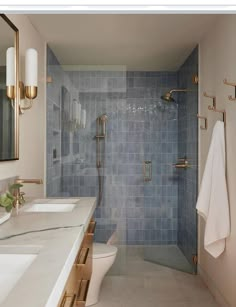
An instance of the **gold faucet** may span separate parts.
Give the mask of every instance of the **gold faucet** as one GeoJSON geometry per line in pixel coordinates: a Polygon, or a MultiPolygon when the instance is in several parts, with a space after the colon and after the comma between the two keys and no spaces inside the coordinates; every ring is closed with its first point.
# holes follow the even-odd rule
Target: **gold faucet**
{"type": "MultiPolygon", "coordinates": [[[[19,207],[24,201],[24,197],[25,193],[20,191],[20,187],[16,189],[15,194],[15,199],[14,206],[18,212],[19,207]]],[[[37,184],[43,184],[43,183],[42,179],[16,179],[15,182],[15,184],[32,183],[37,184]]]]}

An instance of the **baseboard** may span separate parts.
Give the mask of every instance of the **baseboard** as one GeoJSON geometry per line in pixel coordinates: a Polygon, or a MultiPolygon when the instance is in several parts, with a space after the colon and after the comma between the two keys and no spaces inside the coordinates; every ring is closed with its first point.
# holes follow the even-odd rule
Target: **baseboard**
{"type": "Polygon", "coordinates": [[[232,307],[226,300],[224,297],[217,288],[214,282],[200,266],[198,264],[198,273],[199,275],[207,286],[209,290],[212,294],[217,302],[221,307],[232,307]]]}

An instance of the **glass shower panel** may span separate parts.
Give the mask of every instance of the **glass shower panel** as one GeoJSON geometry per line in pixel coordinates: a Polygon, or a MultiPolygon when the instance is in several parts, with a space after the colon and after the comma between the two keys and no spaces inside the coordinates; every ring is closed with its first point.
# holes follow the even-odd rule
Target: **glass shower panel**
{"type": "MultiPolygon", "coordinates": [[[[144,191],[145,206],[150,230],[145,230],[148,235],[145,242],[144,253],[144,259],[149,261],[176,269],[191,273],[196,273],[197,237],[197,219],[195,207],[197,195],[197,163],[198,159],[197,155],[198,151],[197,147],[198,137],[197,118],[196,116],[198,108],[198,86],[192,83],[192,75],[197,74],[198,70],[198,50],[196,48],[180,69],[176,75],[175,84],[170,82],[167,76],[167,85],[168,91],[173,88],[188,88],[190,91],[186,93],[180,93],[174,97],[176,102],[168,103],[162,110],[158,110],[158,114],[155,121],[148,121],[155,125],[154,131],[160,133],[161,137],[155,136],[157,141],[155,153],[152,157],[153,171],[152,181],[145,184],[144,191]],[[186,169],[178,168],[173,167],[179,159],[187,157],[190,167],[186,169]],[[152,199],[154,191],[156,191],[155,198],[152,199]]],[[[145,154],[149,159],[149,147],[145,154]]]]}
{"type": "Polygon", "coordinates": [[[177,256],[182,255],[189,265],[192,255],[196,253],[196,215],[194,210],[196,194],[197,146],[196,130],[197,124],[195,115],[197,106],[196,92],[179,95],[177,103],[166,103],[159,97],[172,88],[193,86],[185,82],[186,76],[191,74],[195,59],[190,59],[187,67],[183,66],[179,72],[160,72],[126,71],[126,66],[62,66],[50,48],[48,48],[48,58],[47,75],[51,77],[52,82],[47,84],[47,196],[81,197],[86,196],[101,196],[101,202],[98,202],[95,214],[97,225],[95,242],[108,242],[119,247],[116,261],[110,273],[116,275],[125,274],[130,263],[128,259],[130,252],[149,261],[188,271],[177,256]],[[177,160],[186,155],[192,168],[186,170],[178,170],[173,167],[177,160]]]}

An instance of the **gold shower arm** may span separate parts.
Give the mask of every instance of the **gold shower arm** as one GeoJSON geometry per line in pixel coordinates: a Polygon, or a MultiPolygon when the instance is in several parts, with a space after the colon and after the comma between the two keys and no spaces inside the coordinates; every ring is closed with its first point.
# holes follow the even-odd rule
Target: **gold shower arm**
{"type": "Polygon", "coordinates": [[[186,92],[190,90],[184,89],[172,89],[171,91],[170,89],[170,94],[172,94],[174,92],[186,92]]]}

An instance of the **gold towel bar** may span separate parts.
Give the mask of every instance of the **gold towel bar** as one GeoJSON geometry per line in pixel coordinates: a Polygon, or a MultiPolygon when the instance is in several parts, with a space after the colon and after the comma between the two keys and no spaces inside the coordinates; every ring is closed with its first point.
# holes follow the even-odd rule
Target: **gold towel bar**
{"type": "Polygon", "coordinates": [[[228,82],[226,78],[223,80],[223,82],[224,84],[229,86],[233,86],[235,89],[235,97],[234,97],[231,95],[228,96],[228,99],[231,101],[236,101],[236,83],[228,82]]]}

